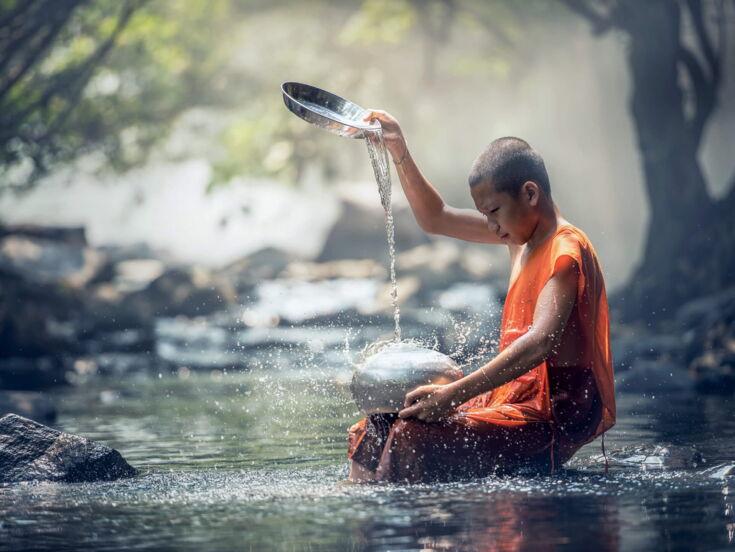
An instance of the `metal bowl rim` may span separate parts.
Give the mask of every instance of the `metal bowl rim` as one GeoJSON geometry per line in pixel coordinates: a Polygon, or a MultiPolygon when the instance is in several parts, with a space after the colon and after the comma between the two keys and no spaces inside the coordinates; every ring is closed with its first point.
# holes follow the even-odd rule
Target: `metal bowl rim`
{"type": "Polygon", "coordinates": [[[309,84],[293,81],[287,81],[281,84],[282,93],[291,101],[297,104],[304,109],[317,116],[327,119],[332,122],[354,128],[363,131],[374,131],[379,130],[382,128],[379,122],[372,125],[367,125],[363,126],[356,124],[348,124],[343,121],[340,121],[332,117],[314,111],[287,92],[285,88],[288,85],[297,85],[319,90],[337,98],[348,104],[353,105],[364,111],[368,111],[366,109],[359,105],[336,94],[309,84]]]}

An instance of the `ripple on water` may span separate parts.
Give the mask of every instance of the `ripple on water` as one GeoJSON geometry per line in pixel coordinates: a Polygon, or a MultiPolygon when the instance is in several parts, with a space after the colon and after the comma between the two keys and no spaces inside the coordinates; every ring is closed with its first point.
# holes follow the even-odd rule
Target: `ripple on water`
{"type": "Polygon", "coordinates": [[[44,497],[73,500],[83,499],[104,503],[149,504],[191,504],[254,503],[278,500],[311,500],[342,498],[354,501],[388,499],[409,494],[416,503],[436,503],[437,499],[446,500],[475,498],[502,493],[519,493],[536,496],[589,495],[587,496],[638,494],[664,487],[670,491],[682,491],[713,486],[713,480],[730,480],[735,474],[735,466],[727,464],[703,470],[611,470],[607,473],[576,469],[568,469],[552,475],[493,476],[478,480],[458,482],[404,485],[398,484],[352,484],[346,481],[347,469],[344,465],[317,468],[307,467],[294,467],[286,469],[245,469],[167,470],[147,469],[141,476],[114,482],[69,484],[33,483],[0,487],[0,497],[43,501],[44,497]]]}

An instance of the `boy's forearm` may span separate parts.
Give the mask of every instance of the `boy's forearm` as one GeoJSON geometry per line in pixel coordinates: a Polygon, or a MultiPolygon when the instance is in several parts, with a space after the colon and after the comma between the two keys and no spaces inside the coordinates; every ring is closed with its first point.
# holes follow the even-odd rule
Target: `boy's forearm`
{"type": "Polygon", "coordinates": [[[395,166],[405,195],[420,227],[427,232],[434,232],[436,224],[444,209],[444,202],[437,190],[428,182],[416,165],[404,140],[405,152],[401,155],[402,161],[397,157],[395,166]]]}
{"type": "Polygon", "coordinates": [[[496,388],[524,374],[542,362],[549,354],[550,342],[548,338],[536,332],[528,332],[478,370],[451,384],[454,402],[461,404],[472,398],[496,388]]]}

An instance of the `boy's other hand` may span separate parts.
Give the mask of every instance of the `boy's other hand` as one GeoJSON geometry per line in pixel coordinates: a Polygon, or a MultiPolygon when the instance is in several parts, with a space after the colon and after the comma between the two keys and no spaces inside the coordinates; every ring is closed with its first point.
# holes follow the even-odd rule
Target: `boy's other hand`
{"type": "Polygon", "coordinates": [[[405,398],[404,405],[405,408],[399,412],[399,418],[406,418],[413,417],[426,422],[436,422],[444,419],[454,413],[456,406],[453,395],[448,385],[424,385],[408,393],[405,398]]]}
{"type": "Polygon", "coordinates": [[[403,158],[407,148],[400,124],[393,116],[386,112],[381,110],[372,110],[368,109],[368,114],[362,119],[366,122],[371,123],[378,121],[382,127],[383,133],[383,137],[386,147],[395,161],[403,158]]]}

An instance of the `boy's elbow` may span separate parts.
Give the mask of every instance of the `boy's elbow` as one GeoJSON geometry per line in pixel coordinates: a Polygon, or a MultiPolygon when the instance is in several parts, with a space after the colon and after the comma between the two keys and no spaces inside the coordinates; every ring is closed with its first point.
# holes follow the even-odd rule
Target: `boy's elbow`
{"type": "Polygon", "coordinates": [[[422,217],[421,220],[417,219],[419,226],[423,231],[429,234],[443,234],[442,221],[443,223],[443,206],[441,211],[422,217]]]}
{"type": "Polygon", "coordinates": [[[537,332],[533,340],[532,354],[535,360],[539,362],[546,360],[553,352],[557,344],[557,337],[554,333],[541,332],[537,332]]]}
{"type": "Polygon", "coordinates": [[[439,226],[434,219],[424,220],[418,221],[419,227],[425,232],[429,234],[439,234],[439,226]]]}

